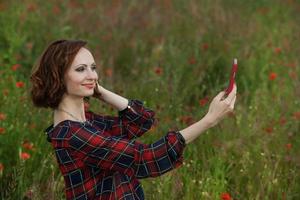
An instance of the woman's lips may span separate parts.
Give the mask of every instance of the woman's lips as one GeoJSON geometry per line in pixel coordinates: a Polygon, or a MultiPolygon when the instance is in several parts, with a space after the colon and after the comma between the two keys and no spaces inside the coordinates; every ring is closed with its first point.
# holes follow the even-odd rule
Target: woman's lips
{"type": "Polygon", "coordinates": [[[89,89],[93,89],[94,88],[94,84],[84,84],[86,85],[82,85],[89,89]]]}

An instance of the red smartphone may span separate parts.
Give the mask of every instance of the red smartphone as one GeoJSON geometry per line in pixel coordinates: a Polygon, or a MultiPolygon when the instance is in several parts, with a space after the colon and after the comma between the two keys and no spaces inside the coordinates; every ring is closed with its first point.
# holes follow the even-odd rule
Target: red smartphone
{"type": "Polygon", "coordinates": [[[235,82],[235,78],[237,71],[238,67],[237,60],[238,59],[234,58],[231,71],[229,84],[226,90],[225,91],[225,96],[228,96],[232,90],[235,82]]]}

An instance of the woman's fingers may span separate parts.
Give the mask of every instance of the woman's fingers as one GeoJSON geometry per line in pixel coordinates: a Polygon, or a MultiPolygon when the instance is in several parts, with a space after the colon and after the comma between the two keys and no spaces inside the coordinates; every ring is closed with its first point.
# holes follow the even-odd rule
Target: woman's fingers
{"type": "Polygon", "coordinates": [[[237,88],[235,83],[233,89],[231,92],[224,101],[224,103],[225,101],[227,105],[231,105],[231,103],[234,99],[236,95],[237,91],[237,88]]]}
{"type": "Polygon", "coordinates": [[[235,103],[236,99],[236,95],[235,94],[234,98],[230,104],[230,107],[233,111],[235,103]]]}
{"type": "Polygon", "coordinates": [[[225,94],[225,91],[221,91],[215,98],[220,101],[225,94]]]}

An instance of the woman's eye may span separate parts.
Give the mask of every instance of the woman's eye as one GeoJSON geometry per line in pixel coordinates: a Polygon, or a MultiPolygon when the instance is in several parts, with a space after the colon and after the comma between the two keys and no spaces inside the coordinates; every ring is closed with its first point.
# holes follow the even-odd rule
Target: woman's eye
{"type": "Polygon", "coordinates": [[[83,71],[84,69],[85,68],[81,67],[77,69],[75,70],[77,71],[83,71]]]}
{"type": "MultiPolygon", "coordinates": [[[[79,67],[81,68],[78,68],[75,70],[81,72],[85,70],[85,67],[79,67]]],[[[93,66],[90,68],[94,71],[98,68],[95,66],[93,66]]]]}

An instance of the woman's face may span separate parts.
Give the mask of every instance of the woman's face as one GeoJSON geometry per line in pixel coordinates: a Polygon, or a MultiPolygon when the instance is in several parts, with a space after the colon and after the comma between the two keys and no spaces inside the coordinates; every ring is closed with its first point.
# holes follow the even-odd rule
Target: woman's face
{"type": "Polygon", "coordinates": [[[92,96],[94,92],[94,89],[96,85],[96,81],[98,80],[98,75],[96,71],[96,65],[93,57],[89,50],[85,49],[87,48],[82,47],[78,52],[73,61],[69,69],[66,71],[64,79],[66,87],[67,87],[67,95],[70,95],[79,97],[92,96]]]}

